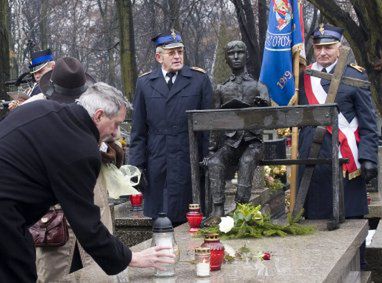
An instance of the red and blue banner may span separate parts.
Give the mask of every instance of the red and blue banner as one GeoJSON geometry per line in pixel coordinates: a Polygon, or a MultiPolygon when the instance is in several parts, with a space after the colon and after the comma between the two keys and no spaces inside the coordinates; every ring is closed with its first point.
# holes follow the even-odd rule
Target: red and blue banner
{"type": "Polygon", "coordinates": [[[293,52],[301,52],[301,56],[305,58],[304,45],[304,28],[302,12],[302,0],[271,0],[270,4],[268,26],[264,49],[262,65],[259,80],[266,85],[271,98],[274,103],[280,106],[288,105],[295,92],[295,87],[293,71],[293,52]]]}

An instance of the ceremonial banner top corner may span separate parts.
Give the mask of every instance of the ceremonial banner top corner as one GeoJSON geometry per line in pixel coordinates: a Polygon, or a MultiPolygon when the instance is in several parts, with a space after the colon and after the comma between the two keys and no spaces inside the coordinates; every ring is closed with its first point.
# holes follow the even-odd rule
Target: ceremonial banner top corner
{"type": "Polygon", "coordinates": [[[264,83],[268,88],[271,99],[278,105],[283,106],[288,104],[295,92],[293,69],[293,53],[299,51],[301,56],[305,57],[304,50],[304,29],[302,13],[302,0],[271,0],[270,3],[268,26],[264,49],[262,65],[260,75],[260,81],[264,83]]]}

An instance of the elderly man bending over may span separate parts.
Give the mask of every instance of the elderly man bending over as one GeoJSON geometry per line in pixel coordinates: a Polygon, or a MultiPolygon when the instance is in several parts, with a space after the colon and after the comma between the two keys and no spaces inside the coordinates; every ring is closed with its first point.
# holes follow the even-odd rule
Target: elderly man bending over
{"type": "Polygon", "coordinates": [[[0,277],[3,282],[33,282],[37,281],[35,262],[35,251],[31,236],[27,230],[28,226],[34,223],[53,205],[59,203],[80,243],[107,274],[117,274],[128,266],[141,267],[160,267],[160,263],[174,263],[174,256],[168,254],[167,247],[157,247],[138,252],[133,252],[115,237],[111,235],[101,222],[99,209],[93,202],[93,190],[101,164],[98,143],[102,140],[115,135],[120,124],[125,119],[126,105],[124,98],[118,90],[103,83],[97,83],[90,87],[79,99],[77,104],[61,104],[51,101],[37,101],[16,109],[0,122],[0,185],[0,226],[3,230],[0,234],[0,277]]]}

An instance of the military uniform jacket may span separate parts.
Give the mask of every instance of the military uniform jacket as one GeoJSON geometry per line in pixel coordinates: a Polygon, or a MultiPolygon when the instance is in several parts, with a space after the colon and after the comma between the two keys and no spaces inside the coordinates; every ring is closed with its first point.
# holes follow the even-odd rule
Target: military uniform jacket
{"type": "Polygon", "coordinates": [[[29,94],[30,97],[34,96],[40,93],[42,93],[42,91],[38,83],[35,83],[29,94]]]}
{"type": "MultiPolygon", "coordinates": [[[[268,106],[270,105],[270,100],[266,86],[260,82],[255,81],[248,73],[239,76],[231,75],[229,79],[222,84],[218,85],[214,94],[213,101],[214,107],[215,109],[228,108],[241,108],[245,107],[268,106]]],[[[257,130],[243,131],[238,131],[225,131],[224,135],[225,137],[225,143],[232,147],[236,148],[240,145],[241,141],[262,140],[262,131],[257,130]]],[[[219,146],[218,144],[219,140],[218,135],[215,131],[211,136],[209,148],[212,151],[216,151],[219,146]]]]}
{"type": "Polygon", "coordinates": [[[93,189],[95,185],[101,162],[98,145],[99,133],[94,123],[85,109],[81,106],[74,104],[65,105],[50,101],[37,101],[17,108],[0,122],[0,226],[3,230],[0,234],[0,277],[2,282],[36,282],[35,251],[32,240],[27,228],[41,218],[50,206],[59,203],[80,243],[106,273],[115,274],[120,272],[127,267],[131,259],[131,251],[116,238],[110,234],[105,226],[100,222],[100,210],[94,203],[93,189]]]}
{"type": "MultiPolygon", "coordinates": [[[[157,68],[152,72],[138,78],[133,104],[133,120],[129,153],[129,163],[138,167],[145,168],[147,174],[149,186],[144,193],[144,215],[155,218],[160,211],[165,211],[173,222],[185,221],[185,216],[188,209],[188,205],[192,200],[191,175],[189,151],[188,128],[186,110],[203,109],[211,108],[212,87],[208,76],[204,73],[185,66],[178,73],[176,80],[170,91],[165,81],[161,68],[157,68]]],[[[208,141],[207,134],[202,134],[199,140],[199,145],[203,144],[203,149],[199,148],[200,152],[207,151],[208,141]]]]}
{"type": "MultiPolygon", "coordinates": [[[[371,99],[370,91],[363,89],[342,84],[340,84],[335,102],[338,104],[339,110],[350,124],[355,116],[358,120],[359,134],[360,140],[357,145],[358,147],[358,157],[360,164],[365,159],[377,164],[377,159],[378,139],[376,121],[375,115],[371,99]]],[[[315,219],[329,218],[332,213],[332,189],[331,164],[327,165],[316,165],[309,189],[305,205],[305,214],[308,218],[315,219]]],[[[347,175],[343,180],[344,182],[345,208],[345,217],[363,216],[368,212],[365,182],[361,176],[353,178],[350,181],[347,175]]],[[[299,143],[299,152],[300,158],[307,158],[312,141],[314,130],[312,127],[306,127],[300,130],[299,143]]],[[[331,158],[331,135],[327,132],[324,138],[323,144],[320,151],[320,157],[325,158],[331,158]]],[[[351,77],[364,80],[368,80],[367,75],[352,67],[347,66],[345,70],[344,76],[351,77]]],[[[303,85],[300,85],[300,93],[299,104],[308,104],[303,85]]],[[[321,84],[324,90],[328,92],[330,82],[321,78],[321,84]]],[[[300,165],[299,178],[301,180],[303,169],[300,165]]],[[[301,78],[299,82],[304,82],[301,78]]]]}

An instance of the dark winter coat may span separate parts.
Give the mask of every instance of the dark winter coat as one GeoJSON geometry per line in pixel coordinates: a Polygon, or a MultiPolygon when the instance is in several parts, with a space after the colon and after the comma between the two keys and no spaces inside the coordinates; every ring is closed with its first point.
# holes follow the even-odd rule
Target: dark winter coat
{"type": "Polygon", "coordinates": [[[115,274],[123,270],[129,263],[131,259],[131,251],[116,238],[110,234],[100,220],[100,212],[93,200],[93,190],[101,164],[98,146],[99,133],[95,125],[84,108],[76,104],[65,105],[50,101],[36,101],[16,109],[0,122],[0,225],[1,229],[0,238],[0,282],[36,282],[35,251],[32,240],[27,228],[43,216],[50,206],[59,203],[79,241],[84,248],[94,259],[107,274],[115,274]]]}
{"type": "MultiPolygon", "coordinates": [[[[354,117],[358,118],[360,141],[358,144],[359,156],[359,162],[367,160],[377,164],[377,159],[378,139],[376,121],[373,105],[372,106],[370,91],[363,89],[350,86],[341,83],[335,101],[337,103],[340,111],[349,123],[354,117]]],[[[305,204],[305,216],[311,219],[320,219],[329,218],[332,214],[332,189],[331,164],[327,165],[316,165],[309,189],[305,204]]],[[[365,182],[361,175],[350,180],[347,178],[343,178],[344,186],[345,216],[348,217],[362,216],[368,213],[366,190],[365,182]]],[[[310,127],[305,127],[300,131],[299,142],[299,152],[300,158],[307,158],[311,145],[314,128],[310,127]]],[[[320,157],[325,158],[331,158],[331,135],[327,131],[320,153],[320,157]]],[[[367,75],[363,72],[347,65],[344,76],[351,77],[364,80],[368,80],[367,75]]],[[[303,86],[300,86],[300,93],[299,104],[308,104],[303,86]]],[[[322,79],[321,84],[327,93],[331,82],[322,79]]],[[[299,176],[300,180],[304,167],[300,166],[299,176]]]]}
{"type": "MultiPolygon", "coordinates": [[[[161,68],[158,68],[152,72],[138,78],[133,105],[133,121],[129,154],[129,163],[147,170],[148,187],[144,193],[144,215],[155,218],[160,211],[165,211],[173,222],[180,222],[185,221],[185,216],[188,209],[188,204],[192,202],[191,173],[190,165],[188,128],[186,110],[211,108],[212,87],[208,76],[203,72],[184,66],[178,74],[174,84],[169,92],[161,68]]],[[[205,133],[198,143],[203,144],[206,151],[208,143],[208,138],[205,133]]]]}

